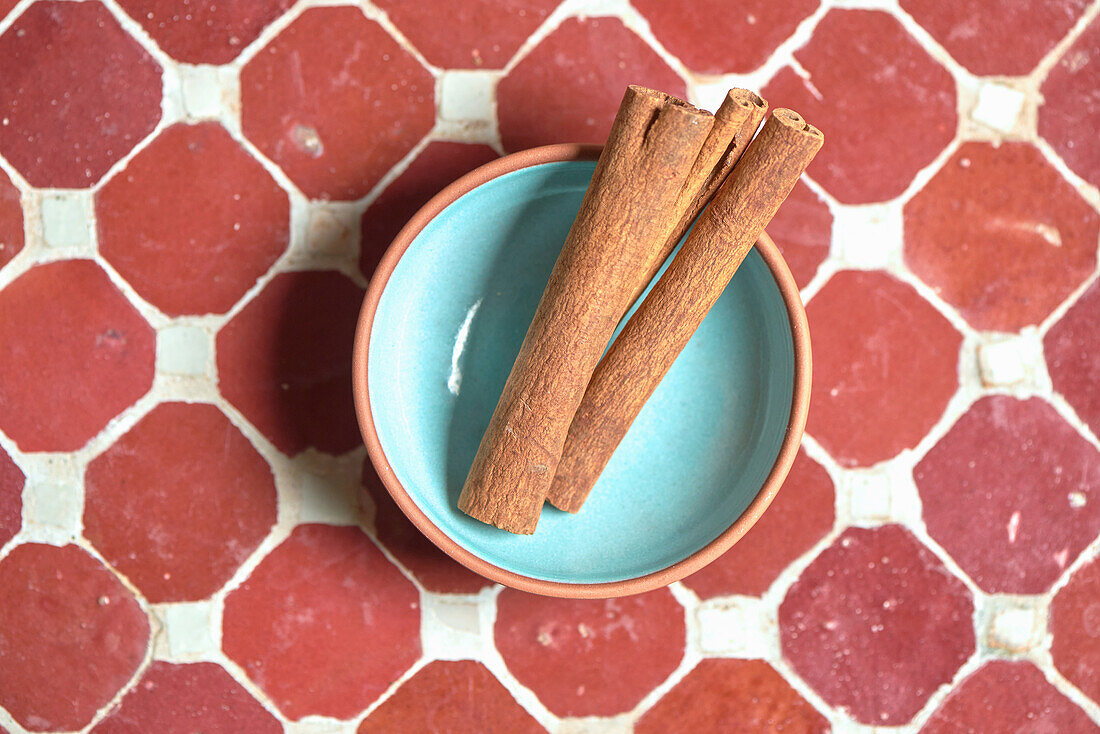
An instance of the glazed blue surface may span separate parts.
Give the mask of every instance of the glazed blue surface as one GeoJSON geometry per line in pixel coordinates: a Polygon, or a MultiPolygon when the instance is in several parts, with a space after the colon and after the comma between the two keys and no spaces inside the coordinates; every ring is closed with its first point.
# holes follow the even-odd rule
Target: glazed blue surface
{"type": "Polygon", "coordinates": [[[579,583],[618,581],[661,570],[699,550],[731,525],[754,498],[778,456],[790,412],[793,391],[794,353],[788,318],[778,287],[762,258],[754,249],[637,419],[579,514],[569,515],[546,504],[534,536],[513,535],[471,519],[456,508],[457,497],[550,272],[595,167],[593,162],[562,162],[526,168],[489,181],[451,204],[421,232],[395,268],[379,304],[369,344],[369,394],[380,443],[397,477],[426,515],[444,532],[474,554],[502,568],[538,579],[579,583]]]}

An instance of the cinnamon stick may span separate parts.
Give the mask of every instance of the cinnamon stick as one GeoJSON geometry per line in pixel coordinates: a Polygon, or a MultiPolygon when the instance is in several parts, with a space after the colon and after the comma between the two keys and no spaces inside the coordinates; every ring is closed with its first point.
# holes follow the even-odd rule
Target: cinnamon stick
{"type": "Polygon", "coordinates": [[[555,265],[459,497],[458,507],[470,516],[514,533],[533,534],[570,425],[587,383],[631,297],[647,275],[649,265],[680,217],[673,207],[713,123],[713,116],[666,94],[631,85],[626,92],[578,214],[555,265]]]}
{"type": "Polygon", "coordinates": [[[660,280],[624,328],[595,371],[573,421],[548,498],[559,509],[577,512],[638,413],[710,310],[757,239],[822,144],[823,135],[791,110],[779,109],[774,112],[719,191],[660,280]]]}
{"type": "Polygon", "coordinates": [[[682,213],[676,225],[669,233],[655,259],[650,265],[647,276],[632,297],[631,304],[636,301],[698,216],[713,197],[749,144],[767,111],[768,103],[754,92],[744,89],[730,89],[715,115],[714,124],[693,166],[677,200],[676,209],[682,213]]]}

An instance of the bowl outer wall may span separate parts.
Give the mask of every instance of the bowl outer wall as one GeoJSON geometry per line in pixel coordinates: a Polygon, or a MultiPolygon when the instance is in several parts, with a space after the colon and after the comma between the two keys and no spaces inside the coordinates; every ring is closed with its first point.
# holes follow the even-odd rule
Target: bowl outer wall
{"type": "Polygon", "coordinates": [[[728,550],[753,526],[774,499],[797,455],[807,419],[811,382],[811,352],[808,322],[797,284],[773,240],[763,232],[755,246],[771,272],[787,309],[794,350],[794,386],[787,430],[772,469],[752,502],[727,530],[693,554],[661,570],[634,578],[594,584],[542,580],[508,571],[477,556],[444,533],[422,511],[397,478],[381,446],[370,408],[368,364],[372,324],[383,292],[399,260],[424,227],[442,210],[475,187],[512,171],[546,163],[598,159],[602,146],[575,144],[558,144],[538,147],[503,156],[463,176],[439,192],[410,219],[388,247],[370,281],[357,324],[353,354],[353,394],[360,430],[370,458],[385,488],[410,521],[440,549],[467,568],[491,580],[522,591],[561,598],[608,598],[641,593],[669,585],[704,567],[728,550]]]}

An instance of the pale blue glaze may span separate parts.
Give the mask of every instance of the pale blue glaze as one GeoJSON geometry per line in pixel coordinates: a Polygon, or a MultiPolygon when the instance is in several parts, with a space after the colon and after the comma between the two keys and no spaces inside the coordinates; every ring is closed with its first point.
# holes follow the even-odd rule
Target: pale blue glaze
{"type": "Polygon", "coordinates": [[[732,524],[756,495],[777,457],[791,410],[794,358],[789,321],[780,292],[762,258],[754,250],[633,425],[581,512],[573,516],[546,505],[534,536],[516,536],[470,519],[455,507],[458,494],[554,262],[578,208],[595,164],[569,161],[526,168],[492,180],[454,202],[421,232],[394,270],[379,305],[370,342],[369,387],[371,406],[381,445],[399,480],[428,517],[444,532],[474,554],[502,568],[538,579],[580,583],[618,581],[661,570],[699,550],[732,524]],[[457,396],[449,388],[456,338],[472,306],[480,301],[459,360],[462,376],[457,396]]]}

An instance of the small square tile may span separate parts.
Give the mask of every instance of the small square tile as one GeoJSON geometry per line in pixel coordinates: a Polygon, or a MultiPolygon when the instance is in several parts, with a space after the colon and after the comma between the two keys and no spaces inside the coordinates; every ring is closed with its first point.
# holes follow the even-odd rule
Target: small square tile
{"type": "Polygon", "coordinates": [[[765,657],[771,652],[770,645],[776,634],[776,623],[770,609],[762,600],[748,597],[740,597],[730,600],[706,602],[697,609],[696,615],[700,647],[705,654],[730,655],[740,657],[765,657]]]}
{"type": "Polygon", "coordinates": [[[440,115],[444,120],[455,121],[466,121],[470,120],[489,121],[494,118],[493,99],[497,75],[491,72],[457,70],[444,72],[440,78],[440,96],[439,107],[440,115]]]}
{"type": "Polygon", "coordinates": [[[24,525],[30,530],[35,526],[40,526],[65,536],[78,537],[81,532],[83,507],[83,490],[78,484],[67,482],[52,482],[39,476],[28,481],[24,489],[23,501],[24,525]]]}
{"type": "Polygon", "coordinates": [[[422,609],[421,639],[425,654],[431,658],[453,660],[479,658],[485,643],[482,633],[482,612],[478,599],[464,598],[441,594],[422,593],[422,609]]]}
{"type": "Polygon", "coordinates": [[[846,474],[843,483],[847,491],[850,517],[857,522],[885,522],[892,518],[891,483],[890,478],[886,473],[876,472],[852,471],[846,474]]]}
{"type": "Polygon", "coordinates": [[[169,654],[175,659],[211,658],[217,655],[218,647],[214,639],[212,628],[212,603],[208,601],[167,604],[158,608],[158,615],[163,623],[169,654]]]}
{"type": "Polygon", "coordinates": [[[859,269],[878,269],[900,259],[903,232],[901,207],[893,204],[839,206],[835,208],[832,236],[832,252],[840,257],[848,267],[859,269]]]}
{"type": "Polygon", "coordinates": [[[184,108],[189,117],[197,119],[217,118],[222,114],[225,104],[225,92],[220,72],[217,67],[203,65],[195,66],[183,64],[178,67],[184,108]]]}
{"type": "Polygon", "coordinates": [[[1007,387],[1024,382],[1031,371],[1030,364],[1033,360],[1036,346],[1023,338],[1009,338],[983,343],[978,346],[978,360],[982,383],[988,387],[1007,387]]]}
{"type": "Polygon", "coordinates": [[[48,246],[59,248],[84,246],[91,242],[90,225],[90,208],[87,195],[83,192],[68,192],[59,194],[44,195],[41,207],[44,239],[48,246]]]}
{"type": "Polygon", "coordinates": [[[997,83],[986,83],[979,88],[977,102],[970,116],[972,120],[1002,133],[1010,133],[1016,125],[1026,100],[1025,94],[1019,90],[997,83]]]}
{"type": "Polygon", "coordinates": [[[173,325],[160,329],[157,336],[156,364],[157,372],[182,375],[202,375],[206,373],[210,361],[211,339],[210,335],[200,327],[189,325],[173,325]]]}
{"type": "Polygon", "coordinates": [[[308,226],[306,237],[306,248],[309,255],[355,256],[359,240],[361,214],[356,207],[331,203],[323,204],[314,203],[309,205],[308,226]]]}
{"type": "Polygon", "coordinates": [[[1038,642],[1043,625],[1037,609],[1026,607],[1013,607],[1009,606],[994,613],[989,623],[987,638],[987,644],[992,648],[1013,652],[1021,652],[1031,648],[1038,642]]]}
{"type": "Polygon", "coordinates": [[[358,523],[358,507],[356,499],[357,487],[352,487],[346,474],[337,467],[332,467],[330,471],[324,467],[308,467],[296,472],[291,479],[297,500],[298,514],[298,521],[302,523],[320,523],[336,525],[349,525],[358,523]]]}

